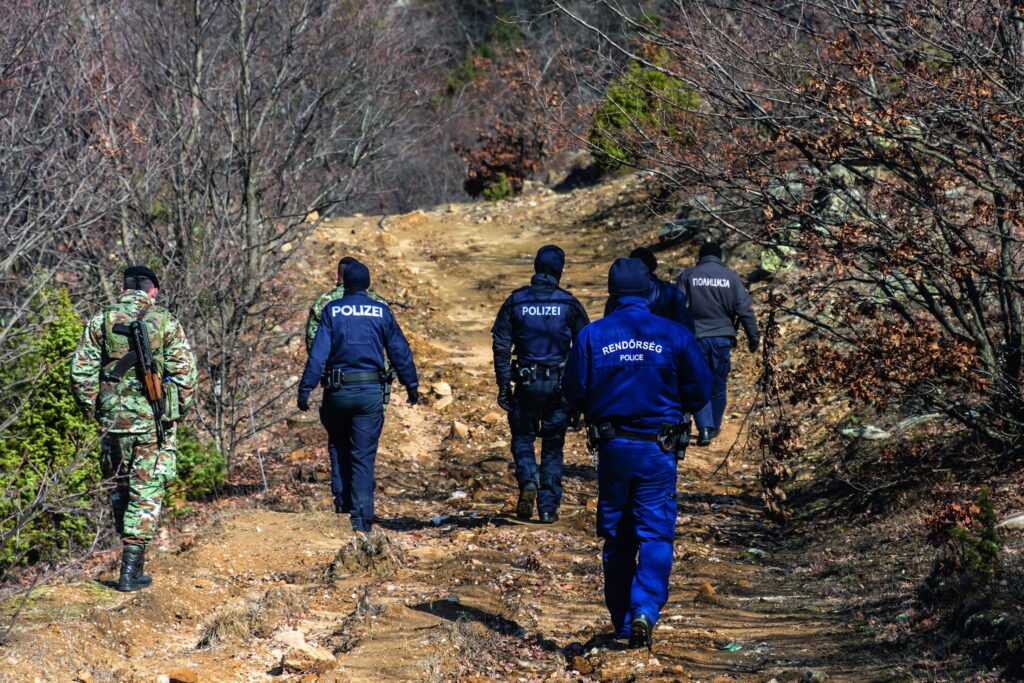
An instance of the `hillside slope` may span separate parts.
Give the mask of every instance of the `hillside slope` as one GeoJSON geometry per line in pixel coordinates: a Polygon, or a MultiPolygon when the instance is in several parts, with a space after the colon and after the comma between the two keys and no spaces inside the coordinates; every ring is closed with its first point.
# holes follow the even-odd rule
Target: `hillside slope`
{"type": "MultiPolygon", "coordinates": [[[[300,254],[289,284],[298,287],[293,337],[283,348],[301,369],[301,329],[307,299],[326,284],[339,255],[352,253],[369,263],[378,290],[391,301],[415,351],[424,389],[442,381],[451,386],[454,400],[409,407],[399,398],[389,408],[378,462],[378,516],[392,543],[363,553],[354,549],[347,518],[332,514],[320,423],[298,417],[276,428],[260,442],[273,455],[271,490],[223,499],[212,505],[202,526],[168,529],[147,565],[154,577],[153,589],[124,596],[97,582],[112,577],[112,561],[65,584],[43,587],[26,608],[10,644],[0,651],[0,681],[146,681],[618,680],[794,681],[826,671],[832,680],[885,680],[890,672],[857,644],[857,635],[824,589],[809,586],[799,545],[780,545],[780,535],[764,520],[758,494],[756,456],[737,448],[726,467],[714,474],[738,434],[757,372],[753,355],[736,353],[733,397],[721,438],[709,449],[692,448],[680,470],[678,533],[670,599],[655,635],[654,656],[587,645],[591,638],[610,631],[601,593],[600,541],[594,535],[595,471],[580,434],[570,434],[566,450],[565,501],[560,522],[550,527],[518,522],[510,512],[517,492],[509,467],[507,424],[494,402],[489,329],[503,298],[530,279],[533,252],[544,243],[557,243],[568,252],[563,285],[578,295],[595,318],[604,307],[606,270],[612,259],[651,239],[633,199],[643,193],[643,178],[633,177],[567,195],[540,189],[509,203],[449,206],[402,216],[350,218],[325,222],[300,254]]],[[[694,246],[660,251],[665,271],[692,261],[694,246]]]]}

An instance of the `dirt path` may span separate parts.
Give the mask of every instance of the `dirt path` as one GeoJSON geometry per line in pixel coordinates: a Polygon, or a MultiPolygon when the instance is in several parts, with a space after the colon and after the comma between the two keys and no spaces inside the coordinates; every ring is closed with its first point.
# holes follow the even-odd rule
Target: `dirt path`
{"type": "MultiPolygon", "coordinates": [[[[354,552],[346,519],[331,513],[327,483],[296,481],[243,503],[225,504],[206,528],[169,533],[148,564],[155,578],[153,589],[125,597],[96,582],[109,572],[46,588],[29,605],[11,644],[0,652],[0,681],[126,681],[189,680],[186,668],[200,681],[575,680],[798,681],[814,670],[827,669],[832,680],[884,679],[869,657],[838,657],[853,637],[826,598],[803,586],[794,554],[775,544],[756,497],[756,461],[735,454],[727,471],[711,476],[737,435],[745,394],[740,391],[720,439],[709,449],[692,449],[680,470],[680,507],[671,596],[655,635],[654,658],[587,643],[609,629],[601,595],[600,544],[594,536],[595,472],[580,435],[569,435],[562,519],[551,527],[520,523],[510,515],[516,489],[509,466],[507,425],[494,404],[489,329],[499,305],[511,290],[528,282],[535,248],[552,241],[569,254],[563,285],[577,293],[593,316],[603,310],[606,271],[611,258],[629,250],[640,233],[622,230],[613,242],[607,228],[633,187],[622,183],[562,197],[545,192],[500,205],[458,206],[384,219],[359,217],[331,222],[319,231],[304,253],[312,282],[348,250],[367,260],[413,344],[425,388],[442,380],[454,388],[452,405],[390,406],[378,462],[378,513],[393,544],[374,555],[354,552]],[[455,419],[470,430],[465,439],[451,433],[455,419]]],[[[296,432],[277,431],[280,475],[321,481],[324,468],[319,424],[299,425],[296,432]]],[[[749,354],[737,357],[739,385],[754,372],[749,354]]],[[[682,264],[682,251],[663,252],[663,263],[682,264]]]]}

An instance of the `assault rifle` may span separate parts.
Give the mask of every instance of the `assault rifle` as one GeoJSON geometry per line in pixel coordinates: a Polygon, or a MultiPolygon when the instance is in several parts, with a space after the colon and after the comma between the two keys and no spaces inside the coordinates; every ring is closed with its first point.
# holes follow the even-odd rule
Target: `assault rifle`
{"type": "Polygon", "coordinates": [[[165,434],[162,419],[165,409],[165,397],[163,383],[155,360],[153,356],[147,329],[141,320],[136,320],[128,324],[117,324],[113,326],[113,332],[128,337],[131,353],[135,355],[134,362],[139,380],[142,385],[143,391],[153,411],[154,420],[158,446],[162,448],[165,434]]]}

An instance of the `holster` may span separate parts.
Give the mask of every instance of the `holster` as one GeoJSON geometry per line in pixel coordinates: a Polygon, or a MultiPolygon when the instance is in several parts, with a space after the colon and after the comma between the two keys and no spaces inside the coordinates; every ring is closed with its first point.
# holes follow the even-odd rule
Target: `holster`
{"type": "Polygon", "coordinates": [[[383,374],[382,379],[383,403],[385,405],[389,404],[392,391],[392,385],[396,378],[396,374],[394,370],[391,370],[383,374]]]}
{"type": "Polygon", "coordinates": [[[682,418],[678,425],[678,432],[675,447],[675,456],[678,463],[685,459],[686,450],[690,442],[691,432],[691,415],[687,413],[682,418]]]}

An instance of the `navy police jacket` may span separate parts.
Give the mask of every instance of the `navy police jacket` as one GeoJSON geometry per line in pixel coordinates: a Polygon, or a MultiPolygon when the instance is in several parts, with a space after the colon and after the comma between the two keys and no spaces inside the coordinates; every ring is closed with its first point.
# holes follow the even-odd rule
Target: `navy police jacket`
{"type": "Polygon", "coordinates": [[[521,288],[512,293],[502,305],[492,329],[492,345],[497,383],[500,388],[511,383],[511,361],[514,352],[520,363],[556,366],[564,363],[574,338],[589,322],[589,318],[581,303],[570,293],[558,287],[558,280],[551,275],[539,273],[532,277],[530,286],[521,288]]]}
{"type": "MultiPolygon", "coordinates": [[[[692,332],[694,332],[694,320],[687,303],[686,295],[680,288],[668,282],[663,281],[651,274],[651,289],[647,297],[647,303],[649,311],[658,316],[683,324],[692,332]]],[[[608,316],[616,307],[617,297],[609,297],[606,303],[604,315],[608,316]]]]}
{"type": "Polygon", "coordinates": [[[684,414],[696,412],[709,401],[712,382],[711,373],[693,334],[682,325],[650,313],[642,296],[623,296],[610,315],[587,326],[579,335],[569,356],[562,384],[563,394],[571,405],[585,414],[589,423],[610,421],[623,428],[641,432],[657,432],[662,422],[679,422],[684,414]]]}
{"type": "Polygon", "coordinates": [[[326,367],[340,367],[343,373],[366,372],[384,372],[384,352],[395,369],[402,385],[408,388],[419,385],[410,347],[388,306],[384,302],[372,299],[363,291],[349,294],[328,303],[322,311],[319,325],[312,344],[299,387],[299,399],[307,399],[320,380],[326,367]]]}

